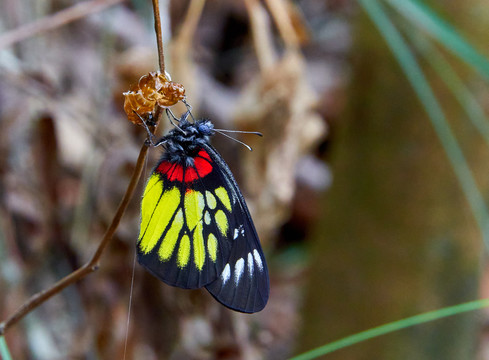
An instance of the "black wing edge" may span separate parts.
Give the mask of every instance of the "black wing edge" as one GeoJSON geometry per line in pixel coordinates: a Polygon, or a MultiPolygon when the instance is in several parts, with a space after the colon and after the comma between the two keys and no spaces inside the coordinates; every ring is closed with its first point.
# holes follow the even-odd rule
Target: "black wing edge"
{"type": "Polygon", "coordinates": [[[235,311],[246,313],[253,313],[261,311],[266,306],[269,296],[269,279],[268,270],[264,261],[263,253],[255,249],[260,255],[262,260],[262,266],[260,270],[251,251],[246,254],[251,254],[251,261],[248,260],[249,256],[236,258],[234,253],[229,262],[229,272],[223,271],[218,279],[205,287],[214,298],[223,305],[235,311]],[[243,265],[241,272],[236,264],[243,259],[243,265]],[[237,273],[241,274],[238,279],[237,273]],[[250,263],[252,270],[250,271],[250,263]]]}
{"type": "Polygon", "coordinates": [[[246,313],[254,313],[262,310],[268,302],[270,289],[268,269],[262,249],[248,209],[243,196],[228,166],[214,148],[208,144],[205,148],[213,160],[218,163],[219,167],[222,171],[223,181],[234,191],[240,207],[245,216],[243,227],[236,235],[229,259],[217,280],[205,286],[211,295],[224,306],[236,311],[246,313]]]}

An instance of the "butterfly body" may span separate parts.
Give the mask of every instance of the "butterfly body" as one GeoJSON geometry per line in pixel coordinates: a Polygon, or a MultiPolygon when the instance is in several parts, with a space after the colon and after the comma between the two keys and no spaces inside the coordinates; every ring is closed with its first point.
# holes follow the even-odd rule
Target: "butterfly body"
{"type": "Polygon", "coordinates": [[[210,145],[209,140],[215,132],[213,125],[209,120],[188,121],[185,114],[174,129],[159,141],[166,150],[149,179],[142,199],[141,226],[137,247],[139,263],[159,279],[170,285],[188,289],[205,287],[222,304],[234,310],[249,313],[259,311],[266,305],[269,293],[268,270],[258,237],[245,201],[229,168],[217,151],[210,145]]]}

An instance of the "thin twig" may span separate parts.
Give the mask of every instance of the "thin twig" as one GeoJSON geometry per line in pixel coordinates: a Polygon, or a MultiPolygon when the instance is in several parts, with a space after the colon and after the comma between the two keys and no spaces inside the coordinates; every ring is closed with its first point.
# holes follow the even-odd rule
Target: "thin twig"
{"type": "Polygon", "coordinates": [[[34,295],[29,299],[9,317],[0,324],[0,336],[3,335],[8,328],[15,324],[26,315],[51,297],[70,285],[80,280],[90,273],[96,271],[99,266],[99,260],[104,250],[114,234],[133,194],[142,172],[148,150],[147,146],[144,144],[140,151],[138,159],[128,187],[113,219],[91,259],[84,265],[72,273],[68,275],[56,283],[51,288],[42,291],[34,295]]]}
{"type": "Polygon", "coordinates": [[[0,37],[0,49],[8,47],[16,43],[40,34],[57,28],[94,13],[100,12],[106,8],[122,2],[125,0],[92,0],[79,3],[58,12],[54,14],[40,19],[7,32],[0,37]]]}
{"type": "Polygon", "coordinates": [[[164,54],[163,41],[161,27],[161,20],[159,8],[159,0],[152,0],[153,6],[155,29],[157,43],[159,63],[160,72],[164,74],[165,72],[165,63],[164,54]]]}
{"type": "Polygon", "coordinates": [[[263,73],[270,69],[276,63],[276,55],[273,49],[273,42],[270,27],[270,23],[268,15],[262,4],[257,0],[245,0],[246,7],[251,24],[251,28],[255,51],[261,72],[263,73]]]}
{"type": "Polygon", "coordinates": [[[299,46],[299,39],[297,34],[294,28],[286,7],[287,3],[281,0],[266,0],[267,5],[274,20],[281,36],[284,42],[289,50],[297,50],[299,46]]]}
{"type": "Polygon", "coordinates": [[[196,29],[202,13],[203,8],[205,4],[205,0],[192,0],[188,8],[188,10],[179,32],[178,37],[175,41],[178,43],[182,42],[182,41],[186,43],[186,47],[190,49],[195,33],[196,29]]]}
{"type": "MultiPolygon", "coordinates": [[[[172,74],[177,79],[185,85],[185,89],[186,95],[190,98],[195,98],[196,94],[196,83],[198,77],[196,74],[196,69],[193,58],[194,42],[196,30],[201,17],[202,11],[205,5],[205,0],[191,0],[188,6],[184,20],[176,33],[172,38],[171,44],[172,74]]],[[[179,112],[183,113],[186,110],[183,103],[181,102],[174,107],[179,112]]]]}

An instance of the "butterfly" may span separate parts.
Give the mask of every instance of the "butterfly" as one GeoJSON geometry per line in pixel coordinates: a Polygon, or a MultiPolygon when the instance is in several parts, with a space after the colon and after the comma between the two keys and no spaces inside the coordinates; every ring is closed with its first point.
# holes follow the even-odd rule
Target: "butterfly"
{"type": "Polygon", "coordinates": [[[220,155],[210,144],[209,140],[216,132],[211,121],[190,119],[188,110],[170,132],[154,145],[163,145],[165,151],[148,180],[142,197],[140,234],[137,243],[137,261],[157,278],[170,285],[186,289],[205,288],[220,303],[233,310],[246,313],[258,312],[264,308],[269,298],[269,280],[268,269],[256,230],[243,196],[228,166],[220,155]]]}

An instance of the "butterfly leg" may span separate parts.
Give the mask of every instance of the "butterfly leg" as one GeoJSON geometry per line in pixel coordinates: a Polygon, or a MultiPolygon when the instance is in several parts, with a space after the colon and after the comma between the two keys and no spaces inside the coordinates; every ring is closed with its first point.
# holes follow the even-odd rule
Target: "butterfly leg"
{"type": "Polygon", "coordinates": [[[180,122],[178,121],[180,121],[173,113],[169,108],[166,108],[165,110],[168,118],[171,124],[178,129],[184,134],[186,135],[185,131],[178,126],[174,121],[180,122]]]}
{"type": "Polygon", "coordinates": [[[192,106],[187,102],[185,98],[181,100],[184,105],[185,105],[187,109],[187,113],[186,114],[187,116],[190,115],[194,123],[195,121],[195,119],[191,111],[192,110],[192,106]]]}
{"type": "Polygon", "coordinates": [[[147,122],[149,122],[151,126],[154,126],[155,125],[152,114],[150,113],[148,121],[146,121],[140,114],[133,110],[133,111],[140,119],[147,132],[148,136],[149,137],[145,140],[148,145],[155,146],[154,140],[155,138],[153,134],[150,130],[148,126],[147,122]]]}

